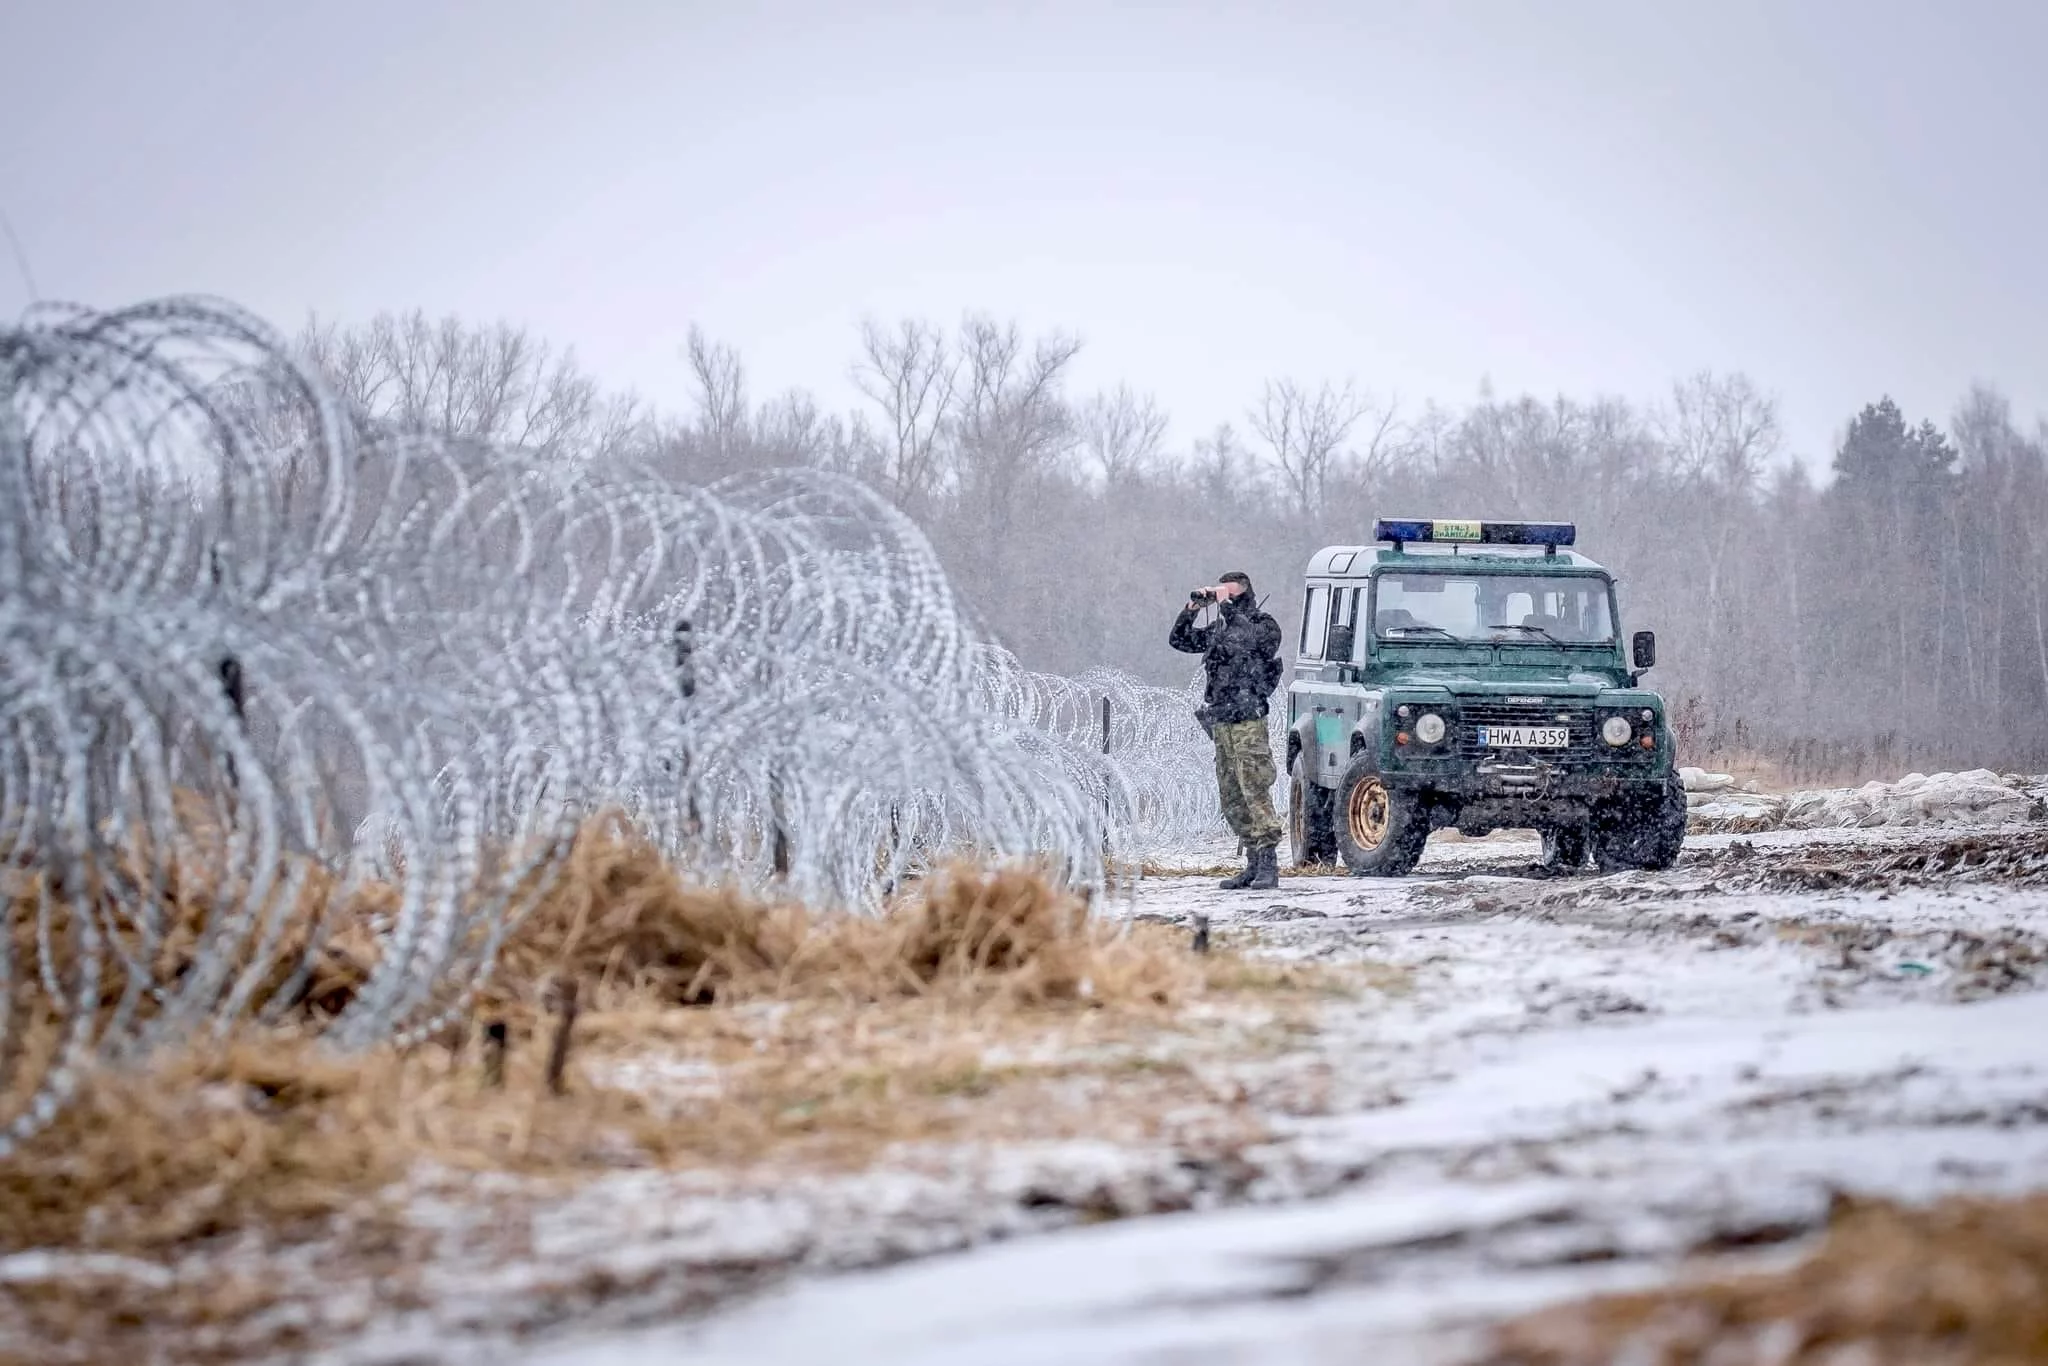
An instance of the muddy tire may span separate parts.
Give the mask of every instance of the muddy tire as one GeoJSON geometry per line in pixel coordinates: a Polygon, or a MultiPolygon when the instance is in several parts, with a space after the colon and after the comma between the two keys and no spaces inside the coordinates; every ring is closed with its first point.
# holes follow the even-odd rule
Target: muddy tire
{"type": "Polygon", "coordinates": [[[1333,815],[1338,851],[1351,874],[1358,876],[1400,876],[1408,873],[1419,859],[1429,832],[1428,816],[1414,796],[1386,786],[1370,754],[1353,757],[1339,787],[1333,815]]]}
{"type": "Polygon", "coordinates": [[[1583,825],[1545,829],[1542,833],[1542,866],[1551,871],[1572,871],[1581,868],[1587,860],[1589,843],[1588,831],[1583,825]]]}
{"type": "Polygon", "coordinates": [[[1307,780],[1305,756],[1297,754],[1290,765],[1289,810],[1289,838],[1291,851],[1297,867],[1334,864],[1339,856],[1333,819],[1336,793],[1307,780]]]}
{"type": "Polygon", "coordinates": [[[1675,772],[1652,799],[1610,802],[1596,812],[1591,831],[1591,845],[1595,864],[1602,873],[1636,869],[1660,870],[1673,866],[1682,848],[1687,824],[1686,798],[1682,783],[1675,772]]]}

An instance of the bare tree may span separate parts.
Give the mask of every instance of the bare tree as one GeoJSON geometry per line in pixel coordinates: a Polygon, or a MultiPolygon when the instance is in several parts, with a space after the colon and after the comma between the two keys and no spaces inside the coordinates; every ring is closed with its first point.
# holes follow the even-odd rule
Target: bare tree
{"type": "MultiPolygon", "coordinates": [[[[1260,402],[1246,417],[1252,430],[1265,442],[1303,514],[1310,513],[1322,505],[1333,464],[1356,423],[1371,409],[1369,402],[1357,393],[1351,381],[1336,389],[1327,380],[1312,392],[1290,379],[1267,380],[1260,402]]],[[[1383,438],[1392,420],[1391,408],[1374,440],[1383,438]]]]}
{"type": "Polygon", "coordinates": [[[299,348],[365,421],[406,431],[490,442],[550,456],[589,456],[596,436],[609,419],[599,403],[595,382],[579,370],[572,351],[558,352],[508,323],[474,327],[452,316],[433,323],[417,310],[405,315],[380,314],[366,327],[345,329],[311,320],[299,338],[299,348]]]}
{"type": "Polygon", "coordinates": [[[1781,439],[1775,397],[1761,393],[1745,373],[1720,376],[1703,370],[1673,385],[1672,407],[1663,427],[1681,477],[1708,483],[1730,494],[1753,493],[1767,464],[1779,453],[1781,439]]]}
{"type": "Polygon", "coordinates": [[[2048,418],[2038,422],[2036,438],[2027,454],[2032,496],[2029,501],[2036,514],[2026,523],[2026,570],[2032,589],[2032,618],[2035,658],[2039,672],[2039,695],[2044,705],[2048,703],[2048,418]]]}
{"type": "Polygon", "coordinates": [[[845,444],[845,432],[840,420],[822,413],[813,394],[800,389],[791,389],[775,400],[763,405],[756,419],[756,438],[765,462],[784,465],[829,465],[838,463],[839,450],[845,444]]]}
{"type": "Polygon", "coordinates": [[[624,393],[611,395],[598,407],[583,443],[588,457],[594,461],[614,460],[646,446],[652,426],[651,416],[636,394],[624,393]]]}
{"type": "Polygon", "coordinates": [[[1452,411],[1432,399],[1425,404],[1421,415],[1412,425],[1413,450],[1433,473],[1442,470],[1449,439],[1458,422],[1452,411]]]}
{"type": "Polygon", "coordinates": [[[1102,476],[1105,486],[1123,483],[1147,473],[1156,462],[1169,419],[1151,394],[1139,395],[1122,383],[1115,390],[1096,393],[1080,406],[1076,418],[1081,448],[1102,476]]]}
{"type": "Polygon", "coordinates": [[[1231,424],[1225,422],[1217,425],[1207,437],[1197,437],[1193,443],[1191,473],[1206,502],[1224,507],[1233,498],[1242,499],[1250,490],[1262,493],[1260,471],[1231,424]]]}
{"type": "MultiPolygon", "coordinates": [[[[1699,590],[1691,611],[1694,629],[1703,649],[1698,675],[1713,696],[1731,695],[1740,685],[1743,635],[1758,628],[1749,618],[1762,567],[1755,552],[1737,553],[1751,525],[1765,468],[1778,452],[1780,441],[1775,402],[1741,373],[1722,376],[1703,370],[1673,384],[1670,407],[1657,418],[1668,470],[1689,501],[1693,569],[1699,590]]],[[[1796,585],[1797,566],[1783,566],[1779,574],[1796,585]]]]}
{"type": "Polygon", "coordinates": [[[937,492],[942,476],[942,436],[953,407],[960,361],[940,329],[923,322],[906,319],[888,331],[870,319],[861,326],[862,356],[853,369],[853,379],[863,394],[882,410],[882,428],[873,434],[878,451],[879,480],[895,505],[905,508],[921,505],[937,492]]]}
{"type": "Polygon", "coordinates": [[[1047,471],[1069,448],[1073,424],[1060,390],[1064,374],[1081,345],[1077,337],[1054,333],[1027,346],[1016,323],[998,324],[987,317],[971,316],[963,324],[961,346],[966,373],[957,408],[956,457],[964,493],[978,500],[990,528],[1008,528],[1017,492],[1029,477],[1047,471]]]}
{"type": "Polygon", "coordinates": [[[698,430],[710,460],[721,470],[731,470],[739,466],[743,449],[752,445],[745,369],[736,351],[727,344],[711,342],[695,323],[688,333],[687,356],[696,392],[698,430]]]}

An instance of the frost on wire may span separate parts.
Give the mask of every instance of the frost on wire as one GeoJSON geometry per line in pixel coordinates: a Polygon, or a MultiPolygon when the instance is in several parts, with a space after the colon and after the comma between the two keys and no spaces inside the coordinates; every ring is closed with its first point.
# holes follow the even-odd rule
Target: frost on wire
{"type": "Polygon", "coordinates": [[[270,328],[221,302],[175,298],[110,313],[44,307],[0,334],[0,863],[7,878],[9,928],[0,947],[0,1154],[50,1121],[92,1057],[117,1059],[288,1007],[336,932],[373,936],[369,977],[326,1029],[341,1048],[424,1038],[467,1009],[504,937],[545,890],[585,816],[616,807],[693,877],[786,893],[857,914],[940,857],[1031,858],[1076,887],[1103,890],[1110,871],[1220,833],[1193,689],[1160,689],[1105,670],[1075,680],[1031,672],[975,632],[921,531],[865,485],[815,470],[772,470],[695,487],[623,460],[572,464],[511,449],[392,433],[358,422],[270,328]],[[378,883],[392,887],[369,924],[305,923],[304,906],[350,907],[378,883]],[[61,1028],[31,1035],[34,1000],[61,1028]]]}

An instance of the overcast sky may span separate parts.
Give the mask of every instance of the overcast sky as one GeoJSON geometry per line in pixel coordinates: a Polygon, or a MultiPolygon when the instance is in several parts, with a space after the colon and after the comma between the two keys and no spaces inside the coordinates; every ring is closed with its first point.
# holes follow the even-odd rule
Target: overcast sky
{"type": "MultiPolygon", "coordinates": [[[[857,319],[915,314],[951,322],[970,306],[1083,335],[1083,384],[1129,379],[1173,410],[1176,440],[1236,420],[1265,375],[1348,377],[1410,403],[1525,391],[1655,398],[1687,370],[1743,368],[1780,396],[1791,446],[1823,463],[1846,417],[1882,392],[1941,422],[1973,379],[1997,383],[2026,418],[2048,411],[2048,3],[1446,1],[1136,5],[857,4],[372,0],[8,0],[0,5],[0,197],[42,296],[108,306],[169,292],[219,292],[291,328],[311,310],[346,321],[409,306],[524,323],[576,351],[600,378],[679,406],[687,393],[678,351],[691,320],[742,350],[760,393],[797,383],[844,407],[857,319]]],[[[18,313],[30,290],[0,253],[0,313],[18,313]]]]}

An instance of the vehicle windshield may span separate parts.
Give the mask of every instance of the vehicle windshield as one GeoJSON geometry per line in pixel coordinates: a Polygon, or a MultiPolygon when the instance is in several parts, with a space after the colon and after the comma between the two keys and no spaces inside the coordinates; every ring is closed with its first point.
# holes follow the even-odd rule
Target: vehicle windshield
{"type": "Polygon", "coordinates": [[[1372,625],[1379,640],[1417,642],[1451,639],[1462,642],[1553,644],[1611,644],[1616,636],[1610,589],[1606,579],[1586,576],[1425,573],[1390,573],[1377,576],[1372,625]]]}

